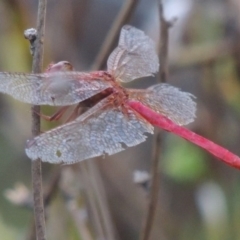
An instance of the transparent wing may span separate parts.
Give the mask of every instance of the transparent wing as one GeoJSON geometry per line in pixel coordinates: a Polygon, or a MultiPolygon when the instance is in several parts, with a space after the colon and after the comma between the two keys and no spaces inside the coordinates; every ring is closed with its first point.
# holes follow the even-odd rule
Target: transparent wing
{"type": "Polygon", "coordinates": [[[159,68],[159,62],[158,57],[156,53],[153,41],[140,30],[128,25],[124,25],[122,29],[120,34],[120,38],[118,47],[112,52],[108,59],[107,66],[110,73],[118,80],[124,82],[128,82],[138,78],[150,76],[157,72],[159,68]]]}
{"type": "Polygon", "coordinates": [[[124,146],[134,146],[146,140],[144,133],[153,133],[153,126],[132,110],[124,107],[114,107],[108,103],[107,97],[88,111],[79,117],[74,121],[56,128],[52,130],[42,134],[27,142],[26,153],[30,159],[35,160],[39,158],[43,161],[53,163],[61,163],[70,164],[90,158],[103,155],[106,153],[110,155],[124,150],[124,146]]]}
{"type": "Polygon", "coordinates": [[[167,117],[176,123],[180,125],[185,125],[195,120],[195,116],[196,108],[196,104],[193,100],[194,97],[191,93],[183,92],[177,88],[166,84],[157,84],[152,86],[145,90],[129,90],[130,98],[141,102],[155,111],[167,117]]]}
{"type": "Polygon", "coordinates": [[[5,72],[0,72],[0,92],[5,93],[10,95],[16,99],[28,103],[38,105],[49,105],[62,106],[74,104],[82,101],[102,91],[107,88],[112,87],[109,83],[103,80],[96,77],[92,77],[91,73],[73,72],[52,72],[40,74],[9,73],[5,72]]]}

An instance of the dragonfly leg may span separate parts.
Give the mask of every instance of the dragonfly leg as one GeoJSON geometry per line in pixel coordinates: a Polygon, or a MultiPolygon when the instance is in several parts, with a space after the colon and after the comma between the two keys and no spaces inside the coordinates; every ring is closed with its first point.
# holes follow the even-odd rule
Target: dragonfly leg
{"type": "Polygon", "coordinates": [[[45,115],[41,113],[37,113],[40,117],[47,121],[56,121],[60,119],[66,111],[68,107],[69,106],[65,106],[61,108],[56,112],[56,113],[51,116],[45,115]]]}
{"type": "Polygon", "coordinates": [[[81,115],[81,113],[79,113],[79,109],[82,107],[81,104],[78,104],[74,109],[70,116],[67,118],[66,122],[69,122],[74,120],[74,118],[75,120],[77,116],[81,115]]]}

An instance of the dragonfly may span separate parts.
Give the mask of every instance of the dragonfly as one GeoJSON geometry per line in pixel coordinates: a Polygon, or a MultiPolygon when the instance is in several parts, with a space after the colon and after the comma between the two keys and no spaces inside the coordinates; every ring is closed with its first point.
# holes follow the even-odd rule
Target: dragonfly
{"type": "Polygon", "coordinates": [[[43,133],[27,141],[25,152],[31,160],[41,159],[43,162],[71,164],[87,159],[107,154],[112,155],[125,149],[139,144],[145,141],[148,134],[153,134],[155,126],[175,134],[201,147],[232,167],[240,168],[240,161],[239,157],[209,140],[183,127],[183,126],[193,122],[196,116],[196,104],[193,95],[165,83],[156,84],[146,89],[127,89],[120,84],[127,83],[140,78],[152,76],[159,71],[159,62],[154,43],[143,31],[129,25],[124,25],[121,30],[118,46],[113,51],[108,58],[106,71],[79,72],[75,71],[70,63],[65,61],[50,65],[45,73],[35,74],[0,72],[0,92],[7,94],[22,102],[39,105],[62,106],[52,117],[41,116],[49,120],[59,120],[71,105],[76,105],[67,122],[53,129],[43,133]],[[80,114],[81,106],[91,106],[86,112],[80,114]]]}

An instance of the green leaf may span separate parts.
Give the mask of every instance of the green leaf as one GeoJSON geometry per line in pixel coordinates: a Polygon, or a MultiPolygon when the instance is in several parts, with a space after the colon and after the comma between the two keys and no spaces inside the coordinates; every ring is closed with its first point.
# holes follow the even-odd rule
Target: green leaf
{"type": "Polygon", "coordinates": [[[206,156],[203,150],[196,146],[180,138],[174,136],[170,136],[167,143],[167,150],[165,153],[162,165],[162,170],[167,176],[171,178],[175,181],[188,182],[192,182],[197,180],[204,174],[205,174],[208,168],[207,164],[205,160],[206,156]]]}

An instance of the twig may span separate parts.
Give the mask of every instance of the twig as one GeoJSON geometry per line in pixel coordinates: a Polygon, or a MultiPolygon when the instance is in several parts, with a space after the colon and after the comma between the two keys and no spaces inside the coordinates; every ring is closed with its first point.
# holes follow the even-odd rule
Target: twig
{"type": "MultiPolygon", "coordinates": [[[[87,240],[100,239],[105,239],[103,235],[99,235],[95,233],[93,234],[91,227],[89,224],[90,219],[89,218],[89,214],[86,213],[87,206],[81,201],[85,199],[85,194],[88,195],[91,190],[88,186],[89,182],[89,177],[83,175],[79,164],[75,166],[65,167],[61,172],[61,180],[59,183],[59,189],[65,203],[65,206],[69,213],[71,217],[77,231],[79,239],[87,240]],[[86,190],[82,195],[82,186],[83,185],[86,190]],[[75,185],[76,179],[80,184],[75,185]],[[74,185],[73,187],[69,187],[69,185],[74,185]],[[76,175],[76,171],[77,173],[79,175],[76,175]],[[83,194],[83,199],[81,198],[83,194]],[[93,236],[97,235],[97,237],[93,236]]],[[[89,202],[86,203],[91,205],[94,200],[94,196],[90,194],[89,198],[89,202]]],[[[96,223],[100,224],[100,220],[96,223]]]]}
{"type": "Polygon", "coordinates": [[[121,28],[124,24],[126,24],[137,6],[138,0],[126,0],[126,1],[118,15],[115,20],[108,34],[104,43],[91,68],[93,70],[98,70],[103,68],[112,49],[116,41],[121,28]]]}
{"type": "Polygon", "coordinates": [[[86,163],[90,160],[88,160],[85,164],[81,164],[80,171],[82,177],[82,181],[86,189],[86,195],[88,199],[89,205],[92,212],[92,214],[94,221],[95,233],[98,239],[105,239],[105,233],[104,229],[102,225],[101,217],[98,210],[98,206],[96,203],[95,199],[97,198],[95,194],[95,186],[93,186],[91,180],[90,182],[90,178],[94,177],[93,173],[90,171],[89,170],[89,164],[86,163]]]}
{"type": "Polygon", "coordinates": [[[93,186],[93,190],[95,194],[95,198],[99,209],[99,213],[101,216],[102,220],[102,224],[104,227],[106,237],[104,238],[113,240],[116,239],[113,223],[109,209],[107,201],[106,194],[101,175],[95,162],[91,161],[88,161],[88,165],[89,171],[91,175],[90,181],[92,186],[93,186]]]}
{"type": "MultiPolygon", "coordinates": [[[[48,183],[48,187],[46,190],[44,194],[44,199],[43,197],[44,205],[45,207],[49,205],[51,200],[52,200],[54,195],[58,189],[57,187],[59,182],[61,171],[61,170],[62,169],[58,168],[53,172],[53,176],[49,184],[48,183]]],[[[31,225],[29,229],[28,236],[27,234],[26,240],[32,240],[36,239],[36,231],[35,226],[33,218],[31,221],[31,225]]],[[[30,205],[33,206],[33,204],[30,205]]]]}
{"type": "MultiPolygon", "coordinates": [[[[111,218],[106,204],[106,200],[103,192],[101,192],[101,196],[99,196],[99,189],[104,189],[103,186],[101,177],[95,163],[94,163],[88,161],[82,164],[86,165],[82,170],[86,176],[87,172],[86,167],[89,172],[87,176],[91,175],[92,179],[91,184],[94,191],[97,203],[92,202],[92,204],[98,205],[97,208],[98,209],[97,214],[101,215],[103,220],[99,223],[98,230],[99,233],[103,232],[106,233],[107,239],[115,239],[115,234],[113,230],[111,218]],[[100,228],[101,225],[101,230],[100,228]]],[[[102,47],[93,64],[91,68],[93,70],[97,70],[102,69],[111,51],[118,36],[120,30],[123,25],[128,22],[129,19],[137,6],[138,0],[126,0],[126,1],[117,17],[116,18],[104,42],[102,47]]],[[[95,222],[99,218],[95,212],[95,222]]],[[[94,208],[97,206],[91,206],[94,208]]]]}
{"type": "Polygon", "coordinates": [[[59,167],[57,168],[55,168],[53,173],[52,174],[53,176],[49,184],[48,185],[48,186],[44,193],[44,206],[48,206],[50,203],[50,202],[52,199],[58,188],[57,188],[60,178],[61,172],[61,168],[59,167]]]}
{"type": "MultiPolygon", "coordinates": [[[[155,134],[155,138],[152,155],[151,175],[152,177],[151,186],[149,196],[149,200],[147,212],[145,221],[140,238],[142,240],[148,240],[150,236],[152,228],[157,207],[158,198],[159,192],[159,183],[160,179],[159,166],[160,148],[161,144],[161,134],[159,130],[155,134]]],[[[169,36],[168,31],[171,24],[168,20],[167,22],[164,17],[162,1],[160,0],[159,3],[160,30],[160,46],[159,50],[160,68],[159,82],[166,82],[168,74],[168,42],[169,36]]]]}
{"type": "Polygon", "coordinates": [[[174,18],[172,21],[167,21],[164,16],[164,14],[163,5],[161,0],[159,0],[159,9],[160,27],[160,44],[159,51],[160,69],[160,79],[159,77],[160,82],[166,82],[166,81],[168,77],[168,49],[169,33],[169,29],[172,25],[175,20],[174,18]]]}
{"type": "MultiPolygon", "coordinates": [[[[42,160],[38,159],[32,162],[32,178],[33,194],[34,210],[34,214],[36,230],[36,240],[46,240],[45,222],[44,209],[43,199],[42,184],[41,161],[42,160]]],[[[36,39],[30,39],[31,49],[33,57],[32,72],[37,73],[41,72],[42,68],[43,56],[43,44],[45,25],[46,8],[46,4],[47,0],[39,0],[38,10],[37,25],[37,32],[36,39]]],[[[40,133],[40,118],[38,113],[40,112],[40,106],[32,106],[32,135],[35,136],[40,133]]]]}

